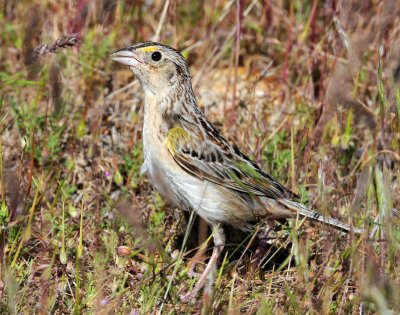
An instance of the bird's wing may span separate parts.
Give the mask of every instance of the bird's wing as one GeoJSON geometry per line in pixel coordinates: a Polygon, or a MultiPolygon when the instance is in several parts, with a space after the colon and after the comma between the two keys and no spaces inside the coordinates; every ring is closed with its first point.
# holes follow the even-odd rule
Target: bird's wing
{"type": "Polygon", "coordinates": [[[303,216],[311,219],[329,224],[339,229],[360,234],[363,230],[348,225],[331,217],[320,214],[307,208],[303,205],[292,200],[299,197],[286,188],[269,175],[262,170],[234,146],[230,146],[228,142],[224,139],[214,127],[206,126],[209,128],[214,128],[209,137],[202,135],[198,132],[188,132],[180,127],[175,127],[170,130],[166,139],[166,145],[170,153],[178,164],[188,172],[199,178],[210,181],[233,190],[251,195],[268,197],[277,200],[278,203],[288,209],[303,216]]]}
{"type": "MultiPolygon", "coordinates": [[[[201,136],[197,133],[191,133],[187,132],[181,127],[176,126],[169,131],[166,138],[166,146],[176,162],[186,171],[199,178],[204,179],[234,190],[245,193],[254,195],[263,196],[275,199],[296,197],[296,195],[282,185],[269,175],[264,172],[255,164],[243,154],[235,147],[230,146],[226,140],[218,133],[218,137],[207,137],[201,136]]],[[[214,132],[217,132],[214,127],[214,132]]]]}

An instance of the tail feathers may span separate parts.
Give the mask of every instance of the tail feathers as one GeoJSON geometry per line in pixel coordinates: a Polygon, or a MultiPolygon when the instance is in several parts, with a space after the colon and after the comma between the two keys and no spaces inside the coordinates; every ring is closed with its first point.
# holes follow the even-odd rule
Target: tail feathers
{"type": "Polygon", "coordinates": [[[362,229],[358,228],[348,225],[341,221],[328,216],[325,216],[317,212],[311,210],[307,208],[303,205],[299,203],[286,199],[281,201],[283,205],[290,209],[296,211],[300,215],[313,220],[328,224],[336,228],[347,232],[351,231],[356,234],[360,234],[364,231],[362,229]]]}

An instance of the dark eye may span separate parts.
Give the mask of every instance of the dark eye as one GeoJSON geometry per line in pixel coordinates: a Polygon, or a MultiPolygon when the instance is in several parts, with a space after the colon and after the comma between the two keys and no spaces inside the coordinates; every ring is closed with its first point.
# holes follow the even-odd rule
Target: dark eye
{"type": "Polygon", "coordinates": [[[158,51],[154,51],[151,56],[152,60],[155,61],[160,61],[162,57],[162,54],[158,51]]]}

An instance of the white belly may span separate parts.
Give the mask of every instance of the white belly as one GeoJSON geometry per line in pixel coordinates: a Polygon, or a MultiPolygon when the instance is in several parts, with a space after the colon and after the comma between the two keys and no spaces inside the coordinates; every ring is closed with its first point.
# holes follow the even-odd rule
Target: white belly
{"type": "Polygon", "coordinates": [[[165,199],[177,207],[186,210],[194,210],[208,222],[218,222],[223,221],[226,217],[226,207],[229,206],[224,200],[221,191],[221,187],[213,183],[206,180],[202,180],[185,171],[177,165],[165,147],[156,152],[148,151],[146,148],[147,154],[145,164],[150,179],[153,185],[165,199]]]}

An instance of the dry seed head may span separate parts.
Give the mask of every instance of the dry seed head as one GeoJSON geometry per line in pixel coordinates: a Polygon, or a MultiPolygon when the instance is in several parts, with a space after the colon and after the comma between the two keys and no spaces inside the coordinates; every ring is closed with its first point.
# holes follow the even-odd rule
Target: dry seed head
{"type": "Polygon", "coordinates": [[[32,56],[31,61],[32,63],[36,61],[41,57],[49,53],[56,53],[61,49],[72,47],[81,43],[82,41],[78,36],[77,34],[74,34],[70,35],[66,35],[61,38],[57,40],[51,45],[45,45],[45,44],[37,46],[34,50],[32,56]]]}

